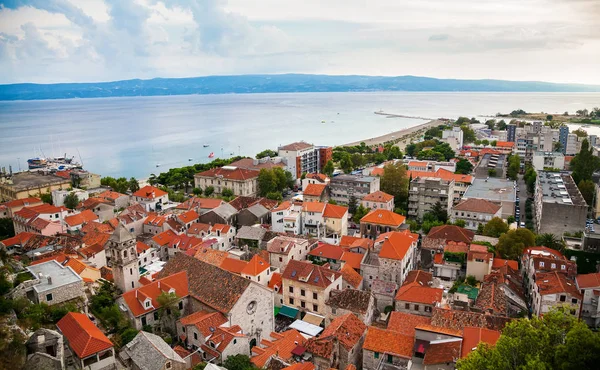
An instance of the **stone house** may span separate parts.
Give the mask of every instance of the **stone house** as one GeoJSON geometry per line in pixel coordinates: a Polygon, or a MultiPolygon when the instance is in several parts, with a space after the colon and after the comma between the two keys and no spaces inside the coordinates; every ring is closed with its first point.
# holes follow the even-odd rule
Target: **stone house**
{"type": "Polygon", "coordinates": [[[401,286],[395,298],[395,310],[401,312],[418,315],[427,316],[431,316],[432,314],[433,307],[442,302],[443,293],[443,289],[431,287],[427,285],[423,285],[419,282],[411,282],[402,286],[401,286]]]}
{"type": "Polygon", "coordinates": [[[417,246],[419,238],[419,234],[413,234],[408,230],[400,232],[391,232],[380,235],[375,242],[374,250],[378,252],[379,266],[377,275],[379,279],[386,281],[391,281],[396,283],[402,285],[408,273],[416,268],[416,264],[417,246]]]}
{"type": "Polygon", "coordinates": [[[228,189],[233,191],[234,195],[239,196],[247,196],[254,197],[258,192],[258,179],[259,171],[244,169],[233,166],[225,166],[218,168],[214,168],[194,175],[195,187],[205,189],[211,185],[214,189],[214,194],[221,195],[224,189],[228,189]]]}
{"type": "Polygon", "coordinates": [[[263,205],[258,203],[246,208],[240,210],[237,216],[237,223],[238,227],[245,226],[252,226],[258,224],[270,224],[270,220],[271,212],[263,205]]]}
{"type": "Polygon", "coordinates": [[[451,208],[450,215],[450,219],[453,223],[459,220],[465,221],[465,228],[470,230],[477,231],[480,225],[486,226],[484,225],[495,217],[502,218],[502,209],[501,205],[484,199],[471,198],[464,200],[451,208]]]}
{"type": "Polygon", "coordinates": [[[305,312],[311,312],[324,315],[326,311],[326,301],[329,297],[331,290],[342,288],[342,275],[338,272],[324,267],[301,261],[290,260],[282,274],[284,304],[298,309],[305,312]]]}
{"type": "Polygon", "coordinates": [[[309,184],[303,188],[303,202],[328,202],[329,198],[329,190],[327,184],[309,184]]]}
{"type": "Polygon", "coordinates": [[[81,313],[69,312],[56,324],[59,331],[64,337],[65,343],[72,354],[72,359],[75,368],[89,370],[99,370],[115,366],[115,353],[113,343],[95,325],[86,315],[81,313]]]}
{"type": "Polygon", "coordinates": [[[289,329],[280,333],[272,332],[268,334],[265,334],[265,340],[260,343],[260,347],[256,345],[252,347],[252,351],[253,355],[250,360],[255,367],[260,368],[267,368],[270,361],[277,360],[286,364],[294,363],[296,357],[293,352],[298,346],[303,347],[307,341],[301,333],[294,329],[289,329]]]}
{"type": "Polygon", "coordinates": [[[318,338],[311,338],[306,343],[306,351],[314,356],[312,361],[318,369],[346,369],[350,364],[360,368],[362,364],[362,347],[366,332],[367,326],[352,313],[348,313],[334,319],[321,334],[318,338]]]}
{"type": "Polygon", "coordinates": [[[348,208],[327,203],[315,202],[303,202],[302,209],[301,220],[302,224],[301,231],[303,234],[316,236],[320,238],[326,237],[335,239],[336,240],[347,234],[348,224],[348,208]]]}
{"type": "Polygon", "coordinates": [[[120,351],[119,356],[127,366],[128,368],[137,369],[177,370],[187,370],[187,364],[162,338],[154,334],[143,331],[140,331],[135,338],[125,345],[120,351]]]}
{"type": "Polygon", "coordinates": [[[68,215],[67,209],[63,207],[58,207],[48,204],[43,204],[38,206],[24,207],[13,214],[13,225],[15,234],[18,234],[22,232],[31,232],[48,236],[50,236],[63,231],[64,218],[68,215]]]}
{"type": "Polygon", "coordinates": [[[42,200],[36,197],[27,197],[29,198],[17,199],[2,203],[2,206],[6,207],[6,214],[1,215],[4,218],[13,218],[14,213],[19,211],[25,207],[33,207],[45,204],[42,200]]]}
{"type": "Polygon", "coordinates": [[[188,230],[192,224],[196,223],[197,222],[199,217],[198,213],[194,210],[192,209],[176,215],[175,219],[178,223],[182,225],[184,230],[188,230]]]}
{"type": "Polygon", "coordinates": [[[78,253],[85,258],[86,261],[92,266],[96,268],[100,268],[106,266],[107,262],[106,253],[103,244],[93,244],[80,249],[78,253]]]}
{"type": "Polygon", "coordinates": [[[175,333],[176,329],[175,316],[173,312],[166,311],[166,315],[162,317],[159,312],[161,305],[158,299],[162,294],[174,294],[178,299],[175,303],[181,315],[184,315],[190,312],[188,282],[188,277],[187,272],[183,271],[167,277],[156,280],[148,284],[127,292],[117,299],[117,303],[126,314],[135,329],[141,330],[146,326],[150,326],[158,330],[163,330],[175,333]]]}
{"type": "Polygon", "coordinates": [[[149,213],[142,204],[135,204],[128,207],[119,214],[116,219],[126,227],[134,236],[138,236],[144,232],[144,222],[149,213]]]}
{"type": "Polygon", "coordinates": [[[386,330],[370,326],[368,328],[365,340],[363,344],[362,370],[373,370],[380,369],[381,364],[385,364],[388,367],[399,369],[408,369],[412,359],[414,338],[390,330],[386,330]]]}
{"type": "Polygon", "coordinates": [[[297,261],[305,260],[308,252],[310,250],[316,245],[317,241],[311,242],[306,239],[283,236],[276,236],[276,237],[268,241],[266,249],[269,253],[270,265],[274,267],[283,270],[291,260],[299,260],[297,261]]]}
{"type": "Polygon", "coordinates": [[[385,312],[386,307],[393,309],[394,305],[394,301],[396,293],[398,286],[396,283],[375,279],[373,281],[370,289],[375,298],[376,307],[379,312],[385,312]]]}
{"type": "Polygon", "coordinates": [[[341,290],[331,290],[329,298],[326,302],[325,323],[326,327],[338,317],[351,313],[355,315],[361,321],[366,325],[370,325],[376,312],[375,297],[371,292],[351,289],[345,289],[341,290]]]}
{"type": "Polygon", "coordinates": [[[166,231],[170,230],[174,231],[169,226],[167,222],[169,216],[165,215],[159,215],[155,213],[149,213],[147,217],[143,223],[143,234],[149,234],[156,235],[166,231]]]}
{"type": "Polygon", "coordinates": [[[377,209],[371,211],[360,220],[360,232],[362,237],[372,239],[374,240],[378,238],[380,234],[395,231],[400,231],[402,226],[405,223],[406,217],[384,209],[377,209]]]}
{"type": "Polygon", "coordinates": [[[181,318],[176,323],[178,336],[181,338],[185,346],[190,349],[195,350],[206,344],[206,340],[215,330],[217,328],[223,325],[228,325],[228,320],[221,312],[197,311],[181,318]]]}
{"type": "Polygon", "coordinates": [[[99,222],[104,222],[109,220],[115,217],[116,213],[116,208],[108,201],[101,198],[92,197],[87,199],[79,204],[77,208],[80,211],[88,210],[94,213],[97,217],[99,222]]]}
{"type": "Polygon", "coordinates": [[[78,233],[82,228],[86,224],[92,222],[98,222],[98,217],[95,213],[90,210],[83,210],[82,212],[64,217],[64,222],[66,229],[67,233],[78,233]]]}
{"type": "Polygon", "coordinates": [[[70,267],[62,265],[54,259],[48,261],[26,267],[27,273],[31,275],[31,279],[23,282],[13,289],[9,294],[12,299],[21,298],[26,298],[37,304],[44,303],[51,305],[59,304],[65,302],[75,299],[79,299],[86,301],[83,279],[70,267]]]}
{"type": "Polygon", "coordinates": [[[168,197],[168,193],[162,190],[152,186],[147,185],[132,194],[130,199],[131,203],[135,202],[141,204],[147,212],[151,212],[158,211],[162,210],[163,205],[167,204],[169,201],[168,197]]]}
{"type": "Polygon", "coordinates": [[[258,254],[255,254],[252,258],[246,265],[241,272],[241,276],[264,286],[267,286],[270,280],[271,276],[271,269],[269,263],[265,260],[258,254]]]}
{"type": "Polygon", "coordinates": [[[342,266],[340,270],[341,275],[342,273],[343,289],[351,289],[362,290],[363,286],[363,277],[352,267],[347,263],[342,266]]]}
{"type": "Polygon", "coordinates": [[[95,197],[98,198],[103,199],[109,202],[113,206],[115,210],[123,209],[129,206],[129,195],[123,194],[109,190],[103,192],[96,195],[95,197]]]}
{"type": "Polygon", "coordinates": [[[449,241],[470,245],[475,236],[475,232],[453,225],[442,225],[431,228],[430,232],[423,239],[421,244],[420,259],[421,268],[430,269],[433,265],[435,253],[443,253],[444,248],[449,241]]]}
{"type": "Polygon", "coordinates": [[[534,289],[531,291],[532,313],[537,316],[542,316],[550,311],[553,307],[560,306],[565,306],[570,314],[579,318],[583,296],[576,286],[575,280],[568,277],[564,274],[556,271],[545,273],[535,273],[534,289]]]}
{"type": "Polygon", "coordinates": [[[373,210],[376,209],[382,209],[390,211],[394,211],[395,207],[394,200],[393,196],[382,191],[377,191],[367,195],[362,198],[361,203],[365,208],[373,210]]]}
{"type": "Polygon", "coordinates": [[[53,330],[42,328],[35,331],[29,338],[25,344],[26,348],[26,361],[24,369],[37,370],[61,370],[65,368],[65,359],[63,337],[61,334],[53,330]]]}
{"type": "Polygon", "coordinates": [[[199,222],[212,225],[217,224],[237,225],[237,220],[238,210],[228,203],[224,203],[217,207],[202,214],[199,218],[199,222]]]}
{"type": "Polygon", "coordinates": [[[190,312],[205,311],[222,313],[232,325],[239,325],[243,333],[248,336],[251,344],[260,342],[265,334],[274,331],[274,319],[273,315],[274,305],[273,291],[267,287],[190,256],[180,253],[170,259],[159,274],[159,278],[166,277],[182,271],[187,271],[189,286],[189,296],[190,312]]]}
{"type": "Polygon", "coordinates": [[[275,272],[271,275],[271,279],[269,280],[268,287],[274,292],[275,302],[275,307],[280,307],[284,304],[283,299],[283,289],[282,274],[279,272],[275,272]]]}

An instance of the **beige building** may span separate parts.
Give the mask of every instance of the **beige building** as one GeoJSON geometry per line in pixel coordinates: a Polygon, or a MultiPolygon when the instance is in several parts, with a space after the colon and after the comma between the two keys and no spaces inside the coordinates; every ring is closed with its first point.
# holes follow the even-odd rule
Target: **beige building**
{"type": "Polygon", "coordinates": [[[195,180],[195,187],[205,190],[207,187],[212,186],[216,195],[221,194],[225,188],[233,191],[234,195],[239,196],[246,196],[253,197],[258,194],[258,179],[259,171],[243,169],[233,166],[224,166],[220,168],[214,168],[210,170],[199,173],[194,176],[195,180]]]}
{"type": "Polygon", "coordinates": [[[336,271],[306,262],[293,260],[289,262],[282,275],[284,303],[285,305],[298,308],[302,311],[316,313],[322,315],[326,315],[326,302],[329,297],[330,293],[333,289],[341,289],[342,285],[342,274],[336,271]]]}
{"type": "Polygon", "coordinates": [[[488,252],[487,251],[487,247],[472,244],[470,247],[470,250],[467,255],[466,276],[473,276],[479,281],[483,281],[485,276],[491,273],[493,262],[493,254],[488,252]]]}
{"type": "Polygon", "coordinates": [[[361,203],[365,208],[370,209],[383,209],[391,211],[394,211],[394,198],[393,196],[382,191],[376,191],[376,192],[369,194],[362,198],[361,203]]]}
{"type": "Polygon", "coordinates": [[[537,316],[542,316],[550,311],[554,307],[563,306],[568,309],[564,312],[568,312],[575,317],[579,317],[583,296],[576,286],[576,282],[568,277],[564,274],[556,271],[545,273],[537,273],[531,296],[532,306],[532,313],[537,316]]]}
{"type": "Polygon", "coordinates": [[[267,244],[267,250],[269,254],[270,261],[269,262],[272,267],[283,270],[291,260],[305,260],[307,253],[313,246],[313,244],[316,245],[317,241],[311,242],[307,239],[298,238],[283,236],[277,236],[269,241],[267,244]]]}
{"type": "Polygon", "coordinates": [[[465,223],[465,228],[467,229],[476,231],[480,224],[485,226],[486,223],[495,217],[501,218],[502,214],[502,208],[500,204],[489,201],[485,199],[470,198],[462,201],[453,207],[450,213],[450,220],[454,223],[458,220],[463,220],[465,223]]]}
{"type": "Polygon", "coordinates": [[[445,180],[440,178],[430,177],[418,177],[413,179],[409,185],[409,193],[408,216],[414,218],[421,220],[427,212],[431,211],[434,205],[439,202],[444,210],[449,212],[453,203],[454,185],[454,180],[445,180]]]}
{"type": "Polygon", "coordinates": [[[72,187],[70,179],[66,179],[61,177],[50,174],[44,174],[41,172],[30,172],[26,171],[12,174],[8,176],[4,175],[0,176],[0,201],[6,201],[36,197],[45,194],[50,194],[56,190],[66,190],[72,187]]]}

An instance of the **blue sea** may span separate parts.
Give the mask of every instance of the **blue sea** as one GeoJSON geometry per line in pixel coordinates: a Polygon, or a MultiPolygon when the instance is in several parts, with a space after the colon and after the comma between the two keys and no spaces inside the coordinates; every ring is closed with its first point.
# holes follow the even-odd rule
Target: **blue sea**
{"type": "Polygon", "coordinates": [[[57,156],[65,153],[83,162],[85,169],[106,176],[120,176],[144,178],[171,168],[209,161],[208,155],[214,151],[215,158],[239,155],[254,156],[257,152],[295,141],[304,140],[319,145],[337,145],[382,135],[425,122],[419,119],[389,118],[373,113],[380,110],[394,114],[429,118],[468,116],[488,116],[517,109],[534,112],[561,113],[600,105],[600,93],[425,93],[375,92],[371,93],[306,93],[166,96],[0,102],[0,167],[25,168],[27,159],[36,156],[57,156]]]}

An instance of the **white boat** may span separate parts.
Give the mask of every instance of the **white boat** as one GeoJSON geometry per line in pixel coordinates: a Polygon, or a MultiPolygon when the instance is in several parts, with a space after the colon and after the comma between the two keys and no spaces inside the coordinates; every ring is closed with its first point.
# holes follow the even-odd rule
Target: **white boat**
{"type": "Polygon", "coordinates": [[[188,161],[192,161],[194,159],[192,158],[188,158],[188,161]]]}
{"type": "Polygon", "coordinates": [[[204,144],[203,147],[205,147],[205,148],[210,146],[208,145],[210,144],[204,144]]]}
{"type": "Polygon", "coordinates": [[[156,167],[160,167],[160,163],[158,163],[157,162],[156,167]]]}

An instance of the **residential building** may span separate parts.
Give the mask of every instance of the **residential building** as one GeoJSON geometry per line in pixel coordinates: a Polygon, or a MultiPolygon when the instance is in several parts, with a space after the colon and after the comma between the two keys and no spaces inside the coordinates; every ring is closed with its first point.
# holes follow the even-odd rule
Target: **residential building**
{"type": "Polygon", "coordinates": [[[119,356],[128,368],[141,369],[154,369],[187,370],[188,367],[185,361],[166,343],[164,339],[157,335],[143,331],[140,331],[134,338],[121,349],[119,356]]]}
{"type": "Polygon", "coordinates": [[[476,179],[485,179],[489,177],[506,178],[506,173],[508,165],[507,158],[506,154],[496,153],[484,153],[473,172],[476,179]]]}
{"type": "Polygon", "coordinates": [[[329,192],[328,186],[324,184],[308,184],[303,190],[303,202],[327,202],[329,199],[328,191],[329,192]]]}
{"type": "Polygon", "coordinates": [[[383,209],[391,211],[394,211],[395,207],[394,202],[394,198],[393,196],[382,191],[377,191],[367,195],[362,198],[361,203],[365,208],[370,209],[383,209]]]}
{"type": "Polygon", "coordinates": [[[119,193],[111,190],[107,190],[94,196],[97,198],[103,199],[109,202],[114,208],[118,210],[123,209],[129,206],[129,195],[119,193]]]}
{"type": "Polygon", "coordinates": [[[503,219],[505,219],[515,214],[516,191],[514,181],[497,178],[481,179],[475,178],[462,197],[463,200],[472,198],[479,199],[484,199],[496,203],[501,204],[502,208],[501,214],[503,219]]]}
{"type": "Polygon", "coordinates": [[[299,179],[303,173],[316,173],[320,172],[319,151],[314,145],[304,142],[295,142],[278,148],[278,155],[283,158],[287,164],[287,170],[291,173],[294,180],[299,179]]]}
{"type": "Polygon", "coordinates": [[[211,210],[204,213],[198,218],[201,223],[214,224],[221,224],[236,225],[237,221],[238,210],[234,207],[228,203],[225,203],[211,210]]]}
{"type": "Polygon", "coordinates": [[[319,146],[317,148],[319,152],[319,171],[322,171],[323,169],[326,165],[328,161],[332,160],[333,152],[333,147],[319,146]]]}
{"type": "Polygon", "coordinates": [[[52,192],[52,204],[57,207],[64,206],[64,202],[66,197],[71,194],[77,196],[78,201],[81,202],[86,201],[89,197],[89,193],[86,191],[81,189],[63,190],[59,189],[52,192]]]}
{"type": "Polygon", "coordinates": [[[87,300],[84,290],[84,285],[83,280],[71,267],[62,265],[54,259],[48,261],[26,267],[27,272],[30,276],[30,279],[22,282],[9,294],[12,299],[23,298],[28,298],[37,304],[42,303],[49,305],[53,305],[62,303],[77,299],[87,300]]]}
{"type": "Polygon", "coordinates": [[[331,290],[329,298],[326,302],[325,326],[327,327],[332,321],[341,316],[349,314],[354,314],[360,321],[366,325],[370,325],[374,317],[376,307],[374,295],[371,292],[353,289],[345,289],[341,290],[331,290]]]}
{"type": "Polygon", "coordinates": [[[360,290],[363,286],[363,278],[356,269],[355,269],[348,264],[344,264],[340,270],[340,272],[342,275],[343,288],[348,289],[355,289],[360,290]]]}
{"type": "Polygon", "coordinates": [[[543,273],[538,273],[535,275],[534,288],[531,292],[532,313],[537,316],[542,316],[550,311],[553,307],[562,306],[566,307],[569,313],[574,316],[579,317],[583,296],[577,288],[575,280],[569,278],[564,274],[557,271],[543,273]]]}
{"type": "Polygon", "coordinates": [[[581,142],[583,141],[580,141],[578,136],[574,134],[569,134],[567,137],[567,144],[566,149],[564,154],[567,155],[574,155],[578,154],[581,149],[581,142]]]}
{"type": "Polygon", "coordinates": [[[72,233],[78,233],[82,228],[86,224],[92,222],[98,222],[98,217],[95,213],[90,210],[85,210],[81,212],[73,215],[67,216],[64,218],[64,222],[67,232],[72,233]]]}
{"type": "Polygon", "coordinates": [[[224,270],[218,267],[202,261],[194,257],[179,253],[168,261],[163,270],[159,272],[158,278],[167,277],[179,272],[186,271],[188,277],[191,312],[204,310],[212,312],[220,312],[234,325],[239,325],[244,335],[248,336],[250,343],[258,343],[269,333],[274,330],[274,298],[273,291],[267,287],[224,270]]]}
{"type": "Polygon", "coordinates": [[[313,202],[304,202],[302,208],[302,231],[304,234],[316,236],[320,238],[332,238],[336,240],[347,234],[348,224],[348,208],[346,207],[327,203],[313,202]]]}
{"type": "Polygon", "coordinates": [[[224,189],[232,190],[234,195],[239,196],[246,196],[253,197],[257,195],[258,191],[258,177],[259,171],[244,169],[233,166],[224,166],[219,168],[214,168],[194,175],[195,182],[195,186],[202,189],[212,186],[215,194],[220,195],[224,189]]]}
{"type": "Polygon", "coordinates": [[[319,242],[317,247],[308,252],[307,259],[313,262],[321,264],[328,263],[330,267],[336,270],[340,269],[342,261],[342,256],[344,253],[342,247],[325,243],[319,242]]]}
{"type": "Polygon", "coordinates": [[[225,203],[222,199],[212,198],[205,198],[193,197],[180,204],[175,207],[174,212],[182,212],[190,210],[194,210],[199,216],[211,210],[216,208],[225,203]]]}
{"type": "Polygon", "coordinates": [[[563,154],[567,154],[567,149],[569,138],[569,127],[566,125],[562,125],[564,126],[559,127],[559,141],[561,144],[561,150],[563,154]]]}
{"type": "Polygon", "coordinates": [[[302,185],[302,189],[306,189],[310,184],[325,185],[329,185],[331,179],[324,174],[318,173],[308,173],[302,181],[301,184],[302,185]]]}
{"type": "Polygon", "coordinates": [[[13,223],[15,234],[18,234],[22,232],[32,232],[48,236],[55,235],[56,233],[64,231],[64,219],[68,213],[67,209],[63,207],[58,207],[48,204],[43,204],[38,206],[28,207],[24,207],[13,214],[13,223]]]}
{"type": "Polygon", "coordinates": [[[279,233],[289,233],[295,235],[301,235],[301,205],[296,205],[289,201],[285,201],[271,211],[271,231],[279,233]]]}
{"type": "Polygon", "coordinates": [[[473,176],[460,174],[456,174],[445,167],[441,167],[433,171],[408,171],[406,175],[414,179],[418,177],[426,177],[437,178],[442,179],[448,181],[454,181],[454,186],[453,199],[456,204],[462,197],[473,181],[473,176]]]}
{"type": "Polygon", "coordinates": [[[65,360],[63,336],[57,331],[44,328],[40,328],[31,335],[25,344],[27,357],[23,368],[30,370],[60,370],[65,369],[65,360]]]}
{"type": "Polygon", "coordinates": [[[298,308],[302,311],[306,311],[324,315],[326,311],[325,303],[329,297],[331,290],[342,288],[342,274],[333,270],[306,262],[290,260],[282,274],[284,304],[289,306],[298,308]]]}
{"type": "Polygon", "coordinates": [[[452,149],[456,151],[460,150],[463,146],[464,142],[463,141],[463,130],[459,127],[454,127],[449,130],[444,130],[442,133],[442,141],[446,142],[450,145],[452,149]]]}
{"type": "Polygon", "coordinates": [[[268,287],[273,290],[275,298],[275,307],[280,307],[283,305],[282,282],[282,276],[280,272],[275,272],[271,274],[271,279],[269,280],[268,287]]]}
{"type": "Polygon", "coordinates": [[[582,295],[583,296],[582,300],[581,319],[585,321],[591,328],[598,328],[600,325],[600,306],[599,302],[600,282],[600,273],[591,273],[589,274],[585,274],[577,275],[576,279],[577,287],[582,295]]]}
{"type": "Polygon", "coordinates": [[[363,238],[368,238],[374,240],[378,238],[380,234],[392,231],[400,231],[406,219],[405,217],[388,210],[380,209],[376,209],[371,211],[360,220],[360,233],[363,238]]]}
{"type": "Polygon", "coordinates": [[[5,209],[6,214],[1,214],[2,218],[13,218],[13,215],[20,210],[25,207],[33,207],[38,206],[43,204],[43,201],[41,199],[34,197],[30,197],[28,198],[18,199],[6,202],[1,204],[5,209]]]}
{"type": "Polygon", "coordinates": [[[39,197],[45,194],[50,194],[55,190],[66,190],[72,187],[70,179],[66,179],[52,174],[45,174],[41,172],[29,171],[17,172],[19,173],[0,174],[0,202],[5,202],[13,200],[24,199],[34,197],[39,197]]]}
{"type": "Polygon", "coordinates": [[[377,328],[369,325],[365,340],[363,344],[362,367],[363,370],[375,370],[380,369],[382,364],[385,364],[386,369],[409,369],[413,353],[414,338],[409,336],[403,335],[395,331],[377,328]]]}
{"type": "Polygon", "coordinates": [[[136,329],[141,330],[144,326],[148,326],[169,331],[175,332],[175,323],[177,316],[170,314],[161,317],[159,310],[161,306],[158,298],[162,294],[175,294],[179,300],[176,302],[177,308],[184,317],[189,311],[189,305],[188,277],[187,272],[183,271],[173,275],[155,280],[148,284],[132,290],[130,290],[118,298],[117,302],[125,313],[136,329]]]}
{"type": "Polygon", "coordinates": [[[281,157],[264,157],[260,159],[247,158],[243,158],[230,164],[231,166],[254,171],[259,171],[262,169],[267,169],[280,168],[285,169],[286,166],[285,159],[281,157]]]}
{"type": "Polygon", "coordinates": [[[373,251],[367,253],[377,253],[378,261],[377,278],[386,281],[390,281],[399,285],[403,284],[409,272],[416,268],[416,264],[417,246],[419,238],[419,234],[414,234],[407,230],[400,232],[391,232],[380,235],[375,243],[373,251]]]}
{"type": "Polygon", "coordinates": [[[433,307],[442,302],[443,293],[443,289],[438,288],[434,288],[428,285],[424,285],[418,282],[410,282],[400,287],[395,297],[395,310],[400,312],[417,315],[426,316],[431,316],[432,314],[433,307]]]}
{"type": "Polygon", "coordinates": [[[265,340],[260,342],[261,347],[256,346],[252,347],[252,351],[253,355],[250,360],[255,367],[260,368],[266,368],[270,361],[277,360],[287,364],[297,362],[293,359],[298,357],[293,353],[296,348],[303,347],[306,343],[306,339],[301,333],[294,329],[289,329],[281,333],[271,332],[269,334],[265,334],[265,340]]]}
{"type": "MultiPolygon", "coordinates": [[[[377,309],[380,312],[385,312],[386,309],[393,308],[394,304],[394,301],[398,286],[397,284],[392,282],[380,280],[374,276],[374,278],[368,287],[372,293],[375,297],[376,301],[377,309]]],[[[365,285],[365,289],[367,288],[365,285]]]]}
{"type": "Polygon", "coordinates": [[[450,213],[450,220],[454,223],[458,220],[463,220],[465,223],[465,228],[470,230],[477,231],[480,225],[486,226],[484,225],[494,217],[501,218],[502,214],[501,212],[502,208],[499,204],[483,199],[471,198],[462,201],[453,207],[450,213]]]}
{"type": "Polygon", "coordinates": [[[491,273],[494,259],[493,254],[487,251],[487,247],[479,245],[472,244],[469,248],[469,252],[467,253],[466,270],[466,276],[473,276],[479,281],[483,281],[485,276],[491,273]]]}
{"type": "Polygon", "coordinates": [[[433,262],[434,276],[446,280],[453,281],[457,280],[460,276],[464,276],[464,271],[467,255],[469,251],[469,245],[461,242],[455,243],[457,242],[448,241],[443,249],[443,253],[437,252],[434,256],[433,262]]]}
{"type": "Polygon", "coordinates": [[[516,140],[516,130],[517,126],[513,124],[509,124],[506,128],[507,134],[507,141],[509,142],[513,142],[513,144],[516,140]]]}
{"type": "Polygon", "coordinates": [[[409,193],[408,216],[422,220],[425,214],[432,210],[433,206],[440,202],[443,209],[448,212],[453,204],[454,184],[454,180],[445,180],[440,178],[428,177],[418,177],[413,179],[409,185],[409,193]]]}
{"type": "Polygon", "coordinates": [[[271,269],[269,263],[259,255],[257,254],[252,257],[252,258],[245,266],[241,272],[241,276],[264,286],[267,286],[270,280],[271,276],[271,269]]]}
{"type": "Polygon", "coordinates": [[[330,198],[339,204],[348,204],[350,197],[354,196],[360,202],[364,196],[376,192],[380,190],[380,178],[378,177],[353,175],[348,175],[344,174],[333,177],[329,185],[331,194],[330,198]]]}
{"type": "Polygon", "coordinates": [[[543,171],[547,169],[557,169],[561,170],[565,169],[565,157],[563,153],[557,152],[550,152],[536,151],[533,155],[532,160],[532,164],[537,173],[538,172],[543,171]]]}
{"type": "Polygon", "coordinates": [[[82,202],[77,206],[77,210],[81,211],[88,210],[94,213],[97,217],[99,222],[105,222],[115,217],[116,212],[116,208],[108,201],[101,198],[97,198],[93,197],[86,200],[82,202]]]}
{"type": "Polygon", "coordinates": [[[476,327],[465,327],[463,330],[463,339],[460,358],[465,358],[470,353],[475,350],[481,342],[488,344],[490,346],[494,346],[500,337],[501,333],[496,330],[491,330],[486,328],[476,327]]]}
{"type": "Polygon", "coordinates": [[[119,214],[116,219],[128,229],[133,235],[138,236],[144,232],[144,223],[149,214],[149,212],[145,209],[143,205],[139,204],[135,204],[128,207],[119,214]]]}
{"type": "Polygon", "coordinates": [[[151,212],[158,211],[162,210],[163,205],[167,204],[169,201],[168,197],[168,193],[162,190],[152,186],[147,185],[132,194],[131,199],[132,202],[136,202],[142,205],[146,211],[151,212]]]}
{"type": "Polygon", "coordinates": [[[99,370],[116,366],[115,357],[114,345],[95,325],[85,314],[73,312],[69,312],[56,324],[59,331],[64,337],[66,345],[73,354],[72,358],[74,367],[78,369],[93,370],[99,370]]]}
{"type": "Polygon", "coordinates": [[[534,223],[537,234],[551,233],[560,237],[566,232],[576,232],[581,231],[586,223],[588,206],[576,185],[570,175],[565,174],[545,172],[541,171],[537,175],[534,199],[534,223]]]}
{"type": "Polygon", "coordinates": [[[371,249],[375,242],[371,239],[352,236],[348,236],[346,235],[341,238],[339,242],[339,246],[340,246],[346,251],[356,253],[365,254],[367,250],[371,249]]]}
{"type": "Polygon", "coordinates": [[[362,349],[367,327],[358,317],[351,313],[347,313],[334,319],[325,329],[318,338],[311,338],[305,343],[306,351],[313,356],[312,361],[318,369],[345,369],[350,365],[361,367],[362,361],[362,349]]]}
{"type": "Polygon", "coordinates": [[[179,336],[184,338],[183,341],[186,347],[196,350],[207,344],[206,340],[215,330],[217,328],[224,325],[228,325],[228,320],[221,312],[213,312],[201,310],[182,317],[177,322],[177,332],[179,336]]]}

